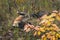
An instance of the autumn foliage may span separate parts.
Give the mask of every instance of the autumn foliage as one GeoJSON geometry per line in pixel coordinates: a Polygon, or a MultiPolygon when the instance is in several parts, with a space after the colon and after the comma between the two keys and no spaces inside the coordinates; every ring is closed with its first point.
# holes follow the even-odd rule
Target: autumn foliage
{"type": "Polygon", "coordinates": [[[45,17],[42,19],[42,22],[38,23],[44,26],[41,26],[35,29],[39,29],[34,32],[34,36],[38,36],[41,40],[48,40],[49,39],[49,40],[59,40],[60,39],[60,28],[57,25],[56,23],[54,23],[56,19],[57,21],[60,21],[60,16],[58,16],[59,15],[59,13],[51,13],[52,14],[46,17],[45,17]],[[53,14],[55,14],[53,15],[53,14]],[[58,16],[58,17],[57,16],[58,16]]]}

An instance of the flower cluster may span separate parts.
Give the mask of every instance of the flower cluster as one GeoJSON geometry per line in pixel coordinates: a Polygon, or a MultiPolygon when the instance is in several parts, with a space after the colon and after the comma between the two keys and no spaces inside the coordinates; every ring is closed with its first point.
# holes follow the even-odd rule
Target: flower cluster
{"type": "Polygon", "coordinates": [[[60,30],[59,25],[58,27],[56,23],[55,22],[54,24],[55,20],[60,21],[60,14],[58,13],[50,13],[52,14],[48,16],[41,19],[43,21],[40,21],[39,25],[41,25],[41,26],[37,28],[36,26],[35,29],[34,36],[38,36],[41,40],[60,40],[60,30]],[[42,25],[43,25],[43,26],[42,27],[42,25]],[[37,29],[39,30],[36,30],[37,29]]]}

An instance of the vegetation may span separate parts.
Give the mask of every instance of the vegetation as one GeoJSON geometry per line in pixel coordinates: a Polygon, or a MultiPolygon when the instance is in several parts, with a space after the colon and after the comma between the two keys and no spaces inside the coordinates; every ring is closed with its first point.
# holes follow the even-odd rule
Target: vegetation
{"type": "Polygon", "coordinates": [[[9,30],[12,26],[13,20],[19,15],[16,14],[17,10],[24,11],[27,13],[25,14],[29,14],[27,15],[34,13],[36,13],[41,10],[45,10],[49,12],[51,12],[53,10],[59,10],[60,8],[60,0],[0,0],[0,35],[3,39],[1,40],[9,40],[9,38],[12,40],[36,40],[38,39],[32,36],[34,34],[30,32],[29,33],[21,32],[19,31],[22,31],[18,28],[15,28],[15,29],[11,31],[9,30]],[[7,35],[7,37],[6,34],[8,34],[10,31],[13,36],[11,36],[11,37],[7,35]],[[27,34],[28,34],[28,35],[27,36],[27,34]]]}

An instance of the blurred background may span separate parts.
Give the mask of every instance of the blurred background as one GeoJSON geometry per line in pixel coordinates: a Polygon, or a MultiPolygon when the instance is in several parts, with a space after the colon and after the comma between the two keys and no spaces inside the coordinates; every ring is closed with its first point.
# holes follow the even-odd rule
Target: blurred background
{"type": "Polygon", "coordinates": [[[12,27],[12,22],[13,22],[13,20],[18,16],[16,12],[17,12],[17,10],[20,10],[20,11],[25,11],[28,15],[32,13],[37,13],[38,11],[40,11],[40,10],[45,10],[49,12],[51,12],[52,10],[59,10],[60,9],[60,0],[0,0],[0,40],[37,40],[33,36],[29,36],[32,35],[30,32],[29,34],[27,33],[26,36],[24,36],[25,33],[23,31],[21,35],[19,35],[19,29],[18,28],[14,29],[11,34],[11,35],[14,35],[10,37],[10,36],[9,37],[4,36],[7,34],[9,29],[12,27]],[[3,37],[3,39],[1,39],[3,37]],[[11,39],[8,39],[11,38],[11,39]],[[26,37],[24,38],[24,37],[26,37]],[[27,35],[28,34],[28,35],[27,35]]]}

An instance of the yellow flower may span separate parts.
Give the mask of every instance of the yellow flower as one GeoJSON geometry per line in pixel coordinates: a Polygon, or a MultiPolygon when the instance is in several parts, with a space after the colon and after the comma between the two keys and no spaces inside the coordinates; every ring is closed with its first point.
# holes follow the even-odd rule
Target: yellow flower
{"type": "Polygon", "coordinates": [[[59,22],[60,20],[60,16],[56,16],[56,18],[59,22]]]}
{"type": "Polygon", "coordinates": [[[55,36],[52,36],[52,40],[56,40],[55,36]]]}
{"type": "Polygon", "coordinates": [[[34,34],[34,36],[40,36],[41,32],[39,31],[35,31],[34,34]]]}
{"type": "Polygon", "coordinates": [[[53,30],[53,27],[48,28],[51,30],[53,30]]]}
{"type": "Polygon", "coordinates": [[[54,18],[47,19],[51,22],[55,21],[54,20],[54,18]]]}
{"type": "Polygon", "coordinates": [[[47,25],[50,26],[51,24],[50,20],[49,22],[48,20],[47,25]]]}
{"type": "Polygon", "coordinates": [[[49,30],[48,26],[47,28],[46,26],[46,30],[49,30]]]}
{"type": "Polygon", "coordinates": [[[52,14],[48,17],[51,18],[56,16],[56,13],[50,13],[52,14]]]}
{"type": "Polygon", "coordinates": [[[59,34],[56,34],[56,37],[59,37],[59,34]]]}
{"type": "Polygon", "coordinates": [[[44,35],[46,34],[42,35],[42,36],[41,40],[47,40],[47,37],[44,35]]]}
{"type": "Polygon", "coordinates": [[[38,37],[41,33],[40,30],[39,32],[38,30],[38,37]]]}
{"type": "Polygon", "coordinates": [[[45,31],[43,27],[41,28],[40,26],[40,31],[42,32],[46,32],[45,31]]]}
{"type": "Polygon", "coordinates": [[[60,34],[58,33],[57,32],[56,37],[60,38],[60,34]]]}
{"type": "Polygon", "coordinates": [[[60,35],[59,33],[59,37],[60,39],[60,35]]]}
{"type": "Polygon", "coordinates": [[[51,30],[52,35],[55,35],[56,32],[52,31],[51,30]]]}

